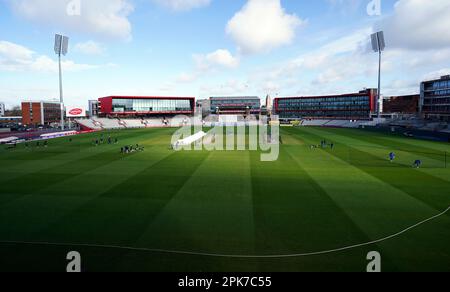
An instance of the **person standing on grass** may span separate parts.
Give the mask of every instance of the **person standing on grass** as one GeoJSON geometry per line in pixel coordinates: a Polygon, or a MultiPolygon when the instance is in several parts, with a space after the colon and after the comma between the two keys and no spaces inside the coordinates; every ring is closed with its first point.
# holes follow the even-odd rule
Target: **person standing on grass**
{"type": "Polygon", "coordinates": [[[392,151],[389,155],[389,158],[391,163],[394,162],[394,161],[396,157],[395,153],[393,152],[392,151]]]}
{"type": "Polygon", "coordinates": [[[414,163],[413,167],[418,169],[419,168],[421,167],[422,163],[422,161],[420,160],[416,160],[414,163]]]}

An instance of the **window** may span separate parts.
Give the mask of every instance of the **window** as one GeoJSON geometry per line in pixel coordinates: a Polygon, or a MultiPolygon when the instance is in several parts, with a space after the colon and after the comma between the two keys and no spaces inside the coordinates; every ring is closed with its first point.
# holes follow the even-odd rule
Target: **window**
{"type": "Polygon", "coordinates": [[[307,98],[281,99],[278,100],[278,114],[283,117],[297,117],[301,116],[316,117],[358,117],[356,116],[364,117],[368,117],[370,110],[370,100],[369,96],[339,96],[335,97],[307,98]]]}
{"type": "Polygon", "coordinates": [[[119,113],[126,112],[163,112],[186,111],[191,111],[191,107],[190,100],[186,99],[185,100],[181,99],[182,100],[175,99],[171,100],[167,99],[113,99],[113,112],[119,113]]]}

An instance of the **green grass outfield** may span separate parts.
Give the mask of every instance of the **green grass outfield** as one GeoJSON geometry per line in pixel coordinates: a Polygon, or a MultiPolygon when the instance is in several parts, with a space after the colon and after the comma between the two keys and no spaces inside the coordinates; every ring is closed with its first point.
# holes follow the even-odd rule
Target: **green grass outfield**
{"type": "Polygon", "coordinates": [[[66,138],[50,141],[48,148],[26,148],[22,145],[13,150],[0,149],[0,242],[0,270],[65,271],[67,253],[73,250],[81,252],[83,270],[88,271],[366,271],[368,251],[378,251],[382,254],[382,271],[450,271],[450,213],[446,214],[401,235],[380,243],[322,255],[281,258],[234,258],[70,245],[75,244],[108,245],[230,255],[283,255],[324,251],[372,241],[394,234],[408,227],[442,212],[450,206],[450,164],[445,169],[445,151],[450,152],[450,145],[366,132],[359,130],[312,128],[281,128],[282,144],[278,161],[260,162],[260,152],[242,151],[193,151],[175,152],[167,149],[174,129],[148,129],[111,132],[113,137],[119,137],[119,145],[92,146],[91,142],[99,133],[76,136],[72,143],[66,138]],[[126,155],[118,153],[120,146],[137,143],[146,147],[145,152],[126,155]],[[322,139],[335,142],[335,149],[310,149],[310,145],[319,144],[322,139]],[[27,242],[70,243],[56,246],[11,243],[6,241],[27,242]],[[411,165],[416,158],[424,161],[423,169],[413,169],[411,165]],[[386,158],[391,150],[399,156],[395,163],[389,163],[386,158]]]}

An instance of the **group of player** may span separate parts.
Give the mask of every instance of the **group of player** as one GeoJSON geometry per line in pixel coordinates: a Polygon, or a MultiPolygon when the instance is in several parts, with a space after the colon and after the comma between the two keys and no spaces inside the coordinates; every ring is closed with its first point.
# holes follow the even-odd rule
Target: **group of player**
{"type": "Polygon", "coordinates": [[[122,147],[121,148],[120,153],[125,154],[127,154],[137,152],[142,152],[146,149],[144,147],[139,145],[140,144],[135,144],[137,145],[133,145],[122,147]]]}
{"type": "MultiPolygon", "coordinates": [[[[332,142],[330,143],[325,140],[321,141],[320,145],[310,145],[311,149],[316,149],[320,148],[324,149],[328,147],[329,146],[331,150],[333,150],[335,146],[332,142]]],[[[412,167],[417,169],[421,167],[422,165],[422,160],[418,159],[414,161],[412,167]]],[[[395,153],[394,152],[390,152],[389,155],[389,159],[392,164],[396,159],[397,158],[395,153]]]]}
{"type": "MultiPolygon", "coordinates": [[[[417,168],[417,169],[421,167],[422,165],[422,161],[420,159],[416,159],[418,160],[415,160],[412,166],[413,168],[417,168]]],[[[396,159],[396,154],[393,152],[392,151],[389,155],[389,159],[392,164],[396,159]]]]}
{"type": "MultiPolygon", "coordinates": [[[[48,142],[46,139],[45,141],[41,142],[43,141],[37,141],[35,145],[37,149],[38,148],[42,147],[47,148],[48,146],[48,142]]],[[[30,143],[26,142],[24,143],[25,147],[26,148],[32,147],[30,145],[30,143]]]]}
{"type": "Polygon", "coordinates": [[[93,139],[92,144],[96,146],[100,146],[98,145],[103,144],[106,142],[109,145],[113,144],[117,144],[118,142],[118,138],[114,138],[114,139],[109,135],[107,139],[104,138],[104,134],[101,134],[101,135],[100,139],[96,138],[97,139],[93,139]]]}
{"type": "Polygon", "coordinates": [[[312,149],[316,149],[320,148],[324,149],[328,147],[329,146],[332,151],[335,147],[335,144],[332,142],[329,143],[328,141],[324,140],[322,140],[319,145],[311,145],[310,148],[312,149]]]}

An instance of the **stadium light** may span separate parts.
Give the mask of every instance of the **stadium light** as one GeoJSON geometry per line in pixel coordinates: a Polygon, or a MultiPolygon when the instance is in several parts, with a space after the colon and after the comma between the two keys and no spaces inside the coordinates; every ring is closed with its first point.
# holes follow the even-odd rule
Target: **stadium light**
{"type": "Polygon", "coordinates": [[[377,103],[377,116],[379,120],[381,117],[381,101],[382,103],[381,96],[381,68],[382,50],[383,52],[386,46],[385,42],[384,33],[385,32],[381,31],[371,35],[372,49],[373,47],[374,52],[378,52],[379,54],[379,63],[378,78],[378,82],[377,103]]]}
{"type": "Polygon", "coordinates": [[[60,94],[61,116],[61,130],[64,130],[64,106],[63,93],[62,76],[61,55],[65,56],[68,52],[68,49],[69,37],[57,34],[55,36],[55,44],[54,48],[55,52],[58,56],[59,66],[59,84],[60,94]]]}

